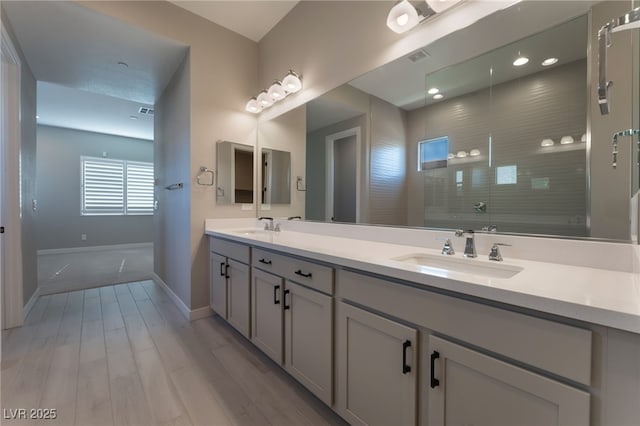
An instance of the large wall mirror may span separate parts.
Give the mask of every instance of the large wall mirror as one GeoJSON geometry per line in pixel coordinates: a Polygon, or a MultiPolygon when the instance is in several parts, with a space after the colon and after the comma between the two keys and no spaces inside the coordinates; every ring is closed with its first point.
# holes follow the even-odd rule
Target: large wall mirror
{"type": "Polygon", "coordinates": [[[306,143],[305,179],[306,183],[304,218],[312,220],[452,229],[460,228],[511,233],[630,240],[630,196],[638,190],[631,177],[635,172],[635,142],[625,141],[620,147],[623,159],[615,171],[611,166],[611,135],[622,129],[638,127],[638,30],[620,34],[609,55],[609,69],[614,75],[616,112],[602,118],[594,101],[597,82],[597,30],[605,23],[632,9],[634,1],[606,2],[560,1],[552,2],[527,2],[512,6],[316,98],[300,108],[306,115],[306,143]]]}
{"type": "Polygon", "coordinates": [[[252,204],[254,201],[254,147],[249,145],[241,144],[228,141],[218,141],[216,149],[217,151],[217,171],[216,198],[217,204],[252,204]]]}

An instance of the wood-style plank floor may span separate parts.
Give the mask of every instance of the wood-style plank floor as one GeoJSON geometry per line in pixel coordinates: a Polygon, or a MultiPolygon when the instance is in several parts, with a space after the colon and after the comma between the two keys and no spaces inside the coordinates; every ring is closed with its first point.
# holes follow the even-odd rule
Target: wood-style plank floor
{"type": "Polygon", "coordinates": [[[160,287],[152,281],[144,281],[39,297],[23,327],[5,331],[2,336],[1,393],[2,410],[0,423],[4,425],[42,424],[53,425],[309,425],[344,424],[336,415],[218,317],[211,317],[192,322],[187,321],[160,287]],[[56,409],[57,418],[50,420],[8,419],[17,409],[38,409],[56,409]]]}

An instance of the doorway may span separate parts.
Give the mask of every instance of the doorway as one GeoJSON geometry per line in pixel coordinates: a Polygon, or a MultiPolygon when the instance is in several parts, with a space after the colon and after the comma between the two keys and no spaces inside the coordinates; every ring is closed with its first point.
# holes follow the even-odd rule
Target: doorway
{"type": "Polygon", "coordinates": [[[327,221],[350,223],[358,223],[360,219],[360,204],[361,148],[360,128],[358,127],[326,136],[326,195],[325,202],[326,208],[325,217],[327,221]]]}

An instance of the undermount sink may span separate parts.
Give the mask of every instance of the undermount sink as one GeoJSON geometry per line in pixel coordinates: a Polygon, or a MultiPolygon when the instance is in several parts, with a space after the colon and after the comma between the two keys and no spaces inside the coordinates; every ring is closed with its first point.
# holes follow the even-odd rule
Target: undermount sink
{"type": "Polygon", "coordinates": [[[437,255],[419,253],[415,254],[411,254],[393,258],[390,260],[398,261],[451,272],[456,272],[495,278],[510,278],[523,270],[523,268],[518,266],[500,263],[487,263],[476,259],[454,258],[443,255],[437,255]]]}
{"type": "Polygon", "coordinates": [[[246,235],[264,235],[272,231],[270,231],[262,229],[258,229],[253,228],[249,229],[233,230],[232,232],[239,234],[246,235]]]}

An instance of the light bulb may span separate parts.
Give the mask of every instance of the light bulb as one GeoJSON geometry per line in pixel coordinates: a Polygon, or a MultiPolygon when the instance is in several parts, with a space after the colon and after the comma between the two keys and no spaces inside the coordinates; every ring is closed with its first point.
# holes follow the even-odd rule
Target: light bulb
{"type": "Polygon", "coordinates": [[[257,100],[256,97],[252,97],[248,102],[246,105],[246,110],[249,112],[254,113],[258,113],[262,110],[261,109],[260,105],[257,100]]]}
{"type": "Polygon", "coordinates": [[[302,84],[301,79],[298,74],[293,71],[289,71],[282,81],[282,86],[287,93],[293,93],[298,92],[302,88],[302,84]]]}
{"type": "Polygon", "coordinates": [[[407,13],[403,13],[396,18],[396,22],[399,26],[403,26],[407,24],[409,20],[409,16],[407,13]]]}
{"type": "Polygon", "coordinates": [[[275,81],[270,87],[268,91],[268,93],[274,101],[278,101],[285,98],[286,97],[286,93],[284,89],[279,81],[275,81]]]}
{"type": "Polygon", "coordinates": [[[266,90],[264,90],[258,95],[257,100],[258,102],[262,108],[266,108],[271,106],[274,102],[273,100],[266,90]]]}

